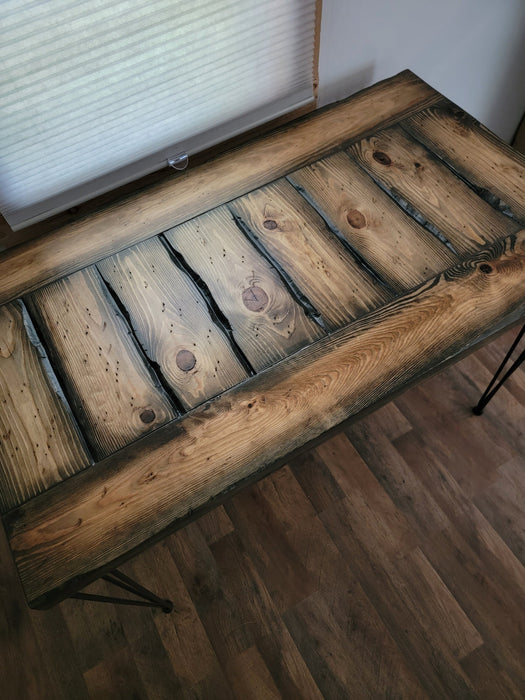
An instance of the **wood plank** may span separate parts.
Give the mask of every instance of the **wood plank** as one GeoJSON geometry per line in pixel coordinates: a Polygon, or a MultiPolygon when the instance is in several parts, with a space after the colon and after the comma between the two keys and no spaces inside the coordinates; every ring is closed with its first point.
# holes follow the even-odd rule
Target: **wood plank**
{"type": "Polygon", "coordinates": [[[312,450],[293,459],[288,462],[296,479],[304,492],[308,493],[309,498],[318,514],[329,507],[335,502],[344,497],[344,493],[333,477],[323,461],[319,457],[316,451],[312,450]]]}
{"type": "Polygon", "coordinates": [[[308,162],[329,152],[341,143],[357,137],[386,123],[391,123],[437,101],[442,96],[408,70],[374,86],[338,105],[330,107],[220,156],[196,168],[174,176],[172,180],[159,184],[39,239],[24,244],[0,256],[0,303],[4,303],[41,285],[69,274],[184,221],[267,183],[308,162]]]}
{"type": "Polygon", "coordinates": [[[323,220],[286,180],[281,180],[229,203],[229,209],[251,237],[262,244],[264,248],[291,277],[304,295],[308,297],[320,313],[328,328],[335,329],[388,301],[393,296],[357,264],[355,260],[336,237],[330,232],[323,220]]]}
{"type": "Polygon", "coordinates": [[[345,153],[339,153],[290,174],[289,178],[329,221],[330,225],[342,235],[372,269],[398,293],[416,285],[454,263],[455,257],[443,244],[404,213],[399,208],[345,153]]]}
{"type": "Polygon", "coordinates": [[[346,495],[338,503],[337,510],[343,516],[338,527],[336,523],[336,515],[332,512],[328,517],[332,523],[327,526],[323,513],[321,518],[336,544],[347,526],[342,523],[352,524],[353,540],[360,542],[366,541],[366,547],[371,550],[366,557],[379,559],[395,559],[407,556],[419,546],[420,539],[400,510],[394,504],[343,432],[342,432],[317,447],[316,451],[323,461],[330,464],[330,471],[346,495]],[[375,513],[382,513],[379,521],[375,513]],[[367,538],[363,536],[368,531],[367,538]]]}
{"type": "Polygon", "coordinates": [[[234,527],[227,514],[223,506],[219,506],[200,517],[198,523],[199,528],[208,546],[212,544],[233,531],[234,527]]]}
{"type": "Polygon", "coordinates": [[[449,520],[448,524],[428,532],[424,546],[425,554],[484,639],[491,639],[491,645],[501,659],[505,659],[507,668],[523,679],[523,666],[520,653],[523,649],[523,627],[521,619],[525,603],[525,583],[523,575],[523,567],[495,531],[477,509],[467,490],[468,474],[464,475],[463,484],[458,483],[442,460],[435,455],[431,445],[422,441],[417,435],[408,434],[395,441],[395,445],[407,463],[417,475],[423,488],[429,491],[449,520]],[[452,572],[459,562],[461,571],[452,572]],[[479,576],[478,571],[483,571],[485,575],[479,576]],[[421,463],[427,466],[421,470],[421,463]]]}
{"type": "MultiPolygon", "coordinates": [[[[154,622],[163,645],[167,650],[170,660],[170,664],[177,678],[185,690],[203,681],[208,677],[212,677],[221,671],[219,662],[182,578],[178,567],[173,560],[168,542],[164,541],[156,547],[148,549],[143,556],[134,560],[131,564],[131,576],[163,598],[171,598],[174,602],[174,611],[169,615],[155,615],[154,622]]],[[[198,557],[198,550],[191,554],[198,557]]],[[[141,624],[140,631],[144,630],[141,624]]]]}
{"type": "Polygon", "coordinates": [[[324,698],[365,698],[368,694],[367,680],[364,676],[352,644],[339,625],[320,594],[314,594],[284,614],[284,618],[288,628],[308,666],[324,698]]]}
{"type": "Polygon", "coordinates": [[[421,682],[428,686],[436,674],[451,696],[456,696],[452,689],[468,694],[468,685],[458,661],[483,643],[481,637],[417,545],[422,542],[408,520],[392,501],[344,436],[340,434],[316,449],[329,466],[331,471],[348,496],[331,511],[320,516],[346,561],[352,561],[352,568],[376,609],[405,655],[418,670],[421,682]]]}
{"type": "MultiPolygon", "coordinates": [[[[215,600],[214,574],[206,575],[198,564],[207,543],[233,531],[220,506],[183,530],[135,558],[123,570],[163,597],[171,597],[176,607],[172,614],[85,603],[85,626],[93,615],[95,629],[82,628],[74,645],[61,617],[71,618],[70,628],[77,630],[75,612],[80,601],[66,601],[52,610],[33,613],[27,608],[5,537],[0,531],[0,649],[0,681],[8,698],[50,697],[57,700],[88,697],[81,673],[99,662],[113,641],[119,641],[119,619],[148,698],[231,698],[227,685],[217,677],[221,670],[178,570],[192,590],[200,590],[210,628],[224,626],[224,607],[215,600]],[[204,536],[190,540],[173,561],[169,545],[190,529],[204,536]],[[104,625],[97,624],[102,613],[108,618],[104,625]],[[78,638],[85,635],[86,641],[79,650],[78,638]],[[155,628],[160,635],[164,653],[160,649],[155,628]],[[179,688],[172,688],[174,672],[179,688]]],[[[284,624],[255,643],[283,698],[321,698],[309,673],[319,674],[324,687],[326,674],[344,675],[349,661],[344,657],[342,669],[331,661],[322,666],[315,656],[316,629],[325,629],[334,618],[344,636],[322,636],[321,657],[349,639],[350,666],[357,664],[367,697],[414,698],[452,696],[430,691],[441,683],[439,677],[429,680],[426,690],[415,681],[420,672],[412,653],[402,654],[391,636],[403,636],[414,644],[414,618],[399,616],[399,627],[390,633],[380,615],[357,580],[355,562],[346,554],[333,560],[325,531],[311,528],[311,511],[304,498],[328,514],[335,506],[342,489],[333,490],[332,457],[324,464],[314,449],[304,471],[298,464],[293,473],[311,473],[301,498],[285,466],[256,484],[268,501],[261,508],[272,508],[282,524],[275,536],[291,542],[308,571],[318,576],[322,602],[326,602],[331,617],[310,620],[303,605],[284,613],[300,622],[297,646],[309,648],[302,656],[284,624]]],[[[403,412],[414,396],[413,413],[420,411],[422,389],[436,409],[425,411],[424,422],[414,427],[431,453],[436,442],[427,438],[433,432],[446,445],[456,430],[457,421],[477,423],[479,436],[492,424],[517,457],[497,471],[506,483],[495,481],[499,521],[490,520],[510,547],[520,534],[520,520],[513,519],[523,501],[525,453],[517,434],[523,429],[525,393],[490,404],[484,417],[473,417],[470,410],[489,378],[492,360],[496,366],[517,333],[511,330],[470,356],[404,395],[403,412]],[[514,533],[498,528],[506,513],[505,498],[509,498],[509,510],[514,533]],[[511,423],[515,431],[502,432],[511,423]]],[[[430,462],[418,441],[413,450],[412,473],[390,441],[399,437],[388,412],[398,400],[351,425],[352,441],[378,481],[423,539],[443,528],[442,512],[457,512],[457,491],[449,487],[447,461],[430,462]],[[451,506],[432,501],[437,489],[451,506]],[[360,443],[353,441],[360,430],[360,443]],[[433,471],[433,483],[426,476],[433,471]]],[[[510,638],[519,623],[524,630],[525,606],[518,607],[524,580],[508,579],[508,568],[486,565],[482,557],[467,560],[474,577],[488,592],[475,614],[497,621],[498,635],[486,623],[481,634],[485,643],[459,661],[478,697],[523,700],[525,666],[517,678],[512,660],[500,638],[510,638]],[[499,588],[500,606],[491,596],[499,588]]],[[[494,546],[506,548],[505,544],[478,527],[475,510],[461,505],[462,523],[456,517],[455,530],[497,561],[503,560],[494,546]]],[[[461,579],[466,564],[462,548],[454,558],[449,576],[461,579]]],[[[389,606],[389,590],[382,585],[381,572],[374,572],[373,584],[384,606],[389,606]]],[[[240,623],[250,628],[251,602],[238,601],[240,623]]],[[[403,595],[411,601],[419,596],[419,579],[408,575],[408,586],[403,595]]],[[[426,667],[435,654],[432,635],[422,653],[426,667]]],[[[253,514],[248,508],[244,519],[235,525],[241,538],[253,514]]],[[[472,474],[469,468],[456,479],[464,493],[472,474]]],[[[350,471],[355,462],[345,464],[346,447],[334,460],[350,471]]],[[[220,576],[239,578],[235,566],[220,571],[220,576]]],[[[254,489],[250,486],[228,500],[234,504],[254,489]]],[[[486,471],[485,460],[492,464],[491,454],[480,455],[480,472],[486,471]]],[[[451,628],[448,649],[454,650],[457,629],[451,628]]],[[[348,528],[341,530],[341,537],[352,542],[355,534],[348,528]]],[[[425,602],[439,614],[439,598],[425,602]]],[[[466,443],[456,462],[461,465],[470,445],[466,443]]],[[[247,692],[256,698],[258,688],[254,679],[247,692]]],[[[525,376],[524,366],[516,372],[519,385],[525,376]]],[[[238,667],[241,674],[250,672],[243,662],[238,667]]],[[[253,547],[246,544],[247,555],[253,560],[253,547]]],[[[341,695],[348,698],[353,679],[341,695]]],[[[374,510],[375,519],[383,520],[383,512],[374,510]]],[[[227,583],[225,589],[234,590],[234,584],[227,583]]],[[[246,587],[253,585],[247,576],[246,587]]]]}
{"type": "MultiPolygon", "coordinates": [[[[442,636],[442,629],[434,629],[435,621],[441,619],[446,622],[450,617],[450,626],[455,625],[462,615],[459,607],[438,577],[426,559],[422,558],[418,550],[398,556],[381,557],[384,551],[380,546],[381,554],[374,555],[374,545],[382,541],[373,533],[364,548],[362,538],[348,537],[356,520],[352,510],[352,503],[344,500],[338,502],[334,510],[323,514],[322,519],[345,559],[352,562],[352,569],[405,659],[407,664],[415,673],[428,694],[434,698],[448,697],[475,698],[469,681],[462,669],[450,639],[442,636]],[[413,575],[417,576],[411,587],[409,578],[413,575]]],[[[378,535],[382,536],[385,526],[384,521],[380,526],[378,535]]],[[[468,620],[463,612],[462,618],[468,625],[468,620]]]]}
{"type": "Polygon", "coordinates": [[[220,663],[227,673],[228,661],[257,643],[258,637],[280,633],[282,625],[265,585],[258,575],[248,554],[235,533],[228,535],[215,543],[208,549],[203,543],[197,528],[194,523],[176,535],[170,542],[170,547],[181,565],[181,574],[220,663]],[[188,547],[193,549],[190,555],[188,547]]]}
{"type": "MultiPolygon", "coordinates": [[[[0,603],[1,607],[0,622],[0,680],[2,684],[2,695],[8,698],[19,699],[44,697],[53,698],[61,698],[55,691],[50,660],[42,654],[34,623],[34,614],[28,609],[19,585],[19,580],[11,559],[8,543],[4,533],[0,527],[0,603]]],[[[83,700],[81,682],[78,686],[79,700],[83,700]]]]}
{"type": "Polygon", "coordinates": [[[318,575],[309,572],[287,537],[280,536],[280,520],[271,507],[259,484],[255,484],[226,505],[226,511],[235,526],[244,545],[249,549],[251,558],[268,591],[279,614],[308,597],[318,589],[318,575]]]}
{"type": "MultiPolygon", "coordinates": [[[[235,686],[238,674],[245,666],[237,661],[247,648],[257,648],[274,679],[279,681],[279,690],[288,689],[289,693],[285,697],[318,698],[319,695],[306,665],[295,647],[286,627],[274,607],[267,590],[256,571],[250,558],[234,533],[229,534],[215,541],[210,549],[201,533],[200,522],[185,528],[169,540],[169,546],[211,642],[231,684],[235,686]]],[[[199,668],[197,650],[192,650],[192,661],[188,660],[181,670],[186,676],[188,664],[199,668]]],[[[177,632],[181,645],[185,639],[176,622],[177,632]]],[[[189,613],[185,612],[187,630],[189,613]]],[[[204,697],[216,697],[214,693],[204,697]]]]}
{"type": "Polygon", "coordinates": [[[497,658],[490,648],[490,645],[485,644],[461,661],[461,665],[467,675],[480,698],[491,698],[502,700],[523,700],[523,683],[513,683],[505,667],[505,660],[497,658]]]}
{"type": "Polygon", "coordinates": [[[504,142],[464,112],[448,102],[422,111],[404,121],[403,125],[430,149],[435,152],[449,164],[469,182],[484,191],[483,195],[503,209],[507,205],[515,216],[525,222],[525,157],[504,142]]]}
{"type": "Polygon", "coordinates": [[[102,458],[175,417],[176,412],[152,371],[146,365],[144,359],[130,333],[129,328],[115,307],[96,269],[88,268],[39,290],[28,298],[28,305],[41,330],[55,365],[59,370],[77,417],[97,458],[102,458]]]}
{"type": "MultiPolygon", "coordinates": [[[[394,503],[398,511],[408,518],[412,529],[420,533],[421,539],[448,524],[448,520],[432,495],[433,490],[422,484],[418,476],[414,473],[394,446],[391,440],[386,437],[384,421],[375,413],[347,427],[345,432],[362,459],[367,463],[369,469],[394,503]]],[[[435,431],[446,431],[446,427],[438,424],[435,431]]]]}
{"type": "Polygon", "coordinates": [[[211,317],[205,301],[198,289],[185,273],[175,265],[165,247],[158,238],[153,238],[98,263],[98,269],[125,307],[135,334],[148,358],[157,364],[165,380],[186,408],[190,408],[238,383],[247,377],[247,373],[234,353],[227,339],[211,317]]]}
{"type": "Polygon", "coordinates": [[[519,229],[519,225],[496,210],[478,196],[425,148],[397,126],[381,132],[350,147],[349,151],[368,172],[399,201],[401,197],[445,237],[459,254],[463,255],[471,253],[479,248],[519,229]]]}
{"type": "MultiPolygon", "coordinates": [[[[525,456],[525,434],[523,430],[523,425],[525,421],[525,391],[515,392],[514,387],[524,385],[523,376],[516,371],[485,409],[483,421],[483,430],[479,431],[483,440],[487,440],[486,434],[496,436],[496,441],[499,445],[498,452],[502,453],[500,448],[515,442],[519,447],[518,453],[525,456]],[[508,415],[514,416],[515,420],[507,420],[508,415]]],[[[479,352],[475,357],[466,358],[462,365],[462,372],[468,379],[468,387],[470,402],[469,406],[475,406],[494,373],[486,359],[487,355],[479,352]]],[[[499,340],[504,342],[494,343],[500,352],[494,354],[494,360],[500,364],[516,333],[515,327],[510,333],[503,334],[499,340]]],[[[493,483],[494,476],[497,480],[496,472],[492,471],[489,483],[493,483]]],[[[483,455],[492,463],[492,448],[489,455],[483,455]]],[[[524,319],[518,319],[520,327],[524,319]]],[[[487,470],[483,468],[482,473],[487,470]]]]}
{"type": "Polygon", "coordinates": [[[98,664],[84,673],[84,678],[90,698],[107,698],[111,700],[128,697],[143,698],[147,697],[145,690],[141,682],[134,659],[128,646],[124,647],[107,656],[98,664]]]}
{"type": "Polygon", "coordinates": [[[257,688],[257,698],[261,700],[282,700],[282,695],[278,690],[264,661],[256,647],[252,646],[228,661],[226,665],[226,672],[235,697],[244,698],[252,696],[254,688],[257,688]]]}
{"type": "MultiPolygon", "coordinates": [[[[472,404],[466,403],[465,391],[461,392],[458,386],[452,387],[455,391],[450,392],[450,382],[440,381],[437,376],[428,381],[435,393],[435,399],[425,398],[419,387],[414,389],[412,407],[408,409],[402,396],[397,399],[396,403],[412,423],[415,435],[424,434],[424,420],[436,416],[437,411],[442,408],[443,403],[450,403],[450,394],[456,397],[455,409],[448,415],[440,411],[439,423],[443,430],[447,430],[453,424],[455,428],[446,443],[441,442],[432,434],[426,436],[427,441],[433,448],[433,452],[454,476],[463,475],[464,482],[462,486],[465,492],[472,497],[495,481],[498,467],[512,457],[506,437],[493,421],[488,421],[483,430],[479,430],[479,423],[470,411],[472,404]],[[465,412],[470,420],[463,420],[465,412]]],[[[431,492],[438,492],[435,485],[431,492]]]]}
{"type": "MultiPolygon", "coordinates": [[[[94,606],[92,601],[71,600],[65,600],[61,608],[64,614],[66,628],[68,632],[68,642],[77,659],[78,670],[82,673],[99,664],[112,655],[128,645],[118,615],[116,605],[94,606]]],[[[94,594],[112,596],[117,595],[114,587],[103,581],[98,581],[89,586],[89,592],[94,594]]]]}
{"type": "Polygon", "coordinates": [[[91,461],[64,399],[58,395],[47,358],[42,358],[42,349],[25,311],[19,303],[14,302],[0,308],[0,511],[5,511],[21,504],[30,498],[86,467],[91,461]]]}
{"type": "Polygon", "coordinates": [[[182,255],[189,266],[207,285],[216,303],[230,324],[236,341],[255,370],[260,370],[285,357],[323,335],[321,328],[307,317],[304,310],[292,297],[277,272],[246,238],[235,223],[227,207],[223,206],[166,232],[165,237],[176,252],[182,255]]]}
{"type": "MultiPolygon", "coordinates": [[[[368,696],[421,699],[426,696],[422,686],[417,680],[418,672],[410,665],[391,634],[381,616],[371,602],[367,594],[355,576],[355,567],[353,561],[336,550],[338,554],[337,562],[328,575],[323,575],[326,581],[322,592],[331,614],[350,642],[352,658],[357,659],[359,666],[358,673],[363,677],[368,696]]],[[[407,625],[413,626],[413,620],[405,619],[403,623],[406,631],[407,625]]],[[[346,537],[353,540],[353,533],[347,530],[346,537]]],[[[381,513],[376,513],[377,518],[381,518],[381,513]]],[[[385,590],[385,597],[389,594],[385,590]]],[[[412,629],[408,634],[413,634],[412,629]]],[[[332,465],[328,464],[327,469],[332,465]]]]}
{"type": "MultiPolygon", "coordinates": [[[[490,561],[490,557],[478,554],[453,527],[448,527],[427,540],[424,547],[425,553],[429,560],[484,639],[491,639],[490,647],[498,658],[504,661],[510,680],[523,689],[525,680],[523,661],[523,588],[512,586],[494,561],[490,561]],[[510,591],[517,594],[515,599],[510,591]]],[[[523,581],[523,568],[521,567],[519,580],[523,581]]]]}
{"type": "MultiPolygon", "coordinates": [[[[442,511],[448,521],[432,528],[432,516],[428,518],[430,524],[419,523],[430,535],[450,529],[451,524],[461,536],[461,538],[484,563],[484,570],[499,574],[494,579],[501,579],[498,584],[500,591],[493,601],[494,605],[501,605],[500,614],[494,618],[502,620],[508,615],[512,623],[506,622],[504,636],[508,636],[513,629],[515,641],[520,640],[520,626],[518,613],[525,605],[525,581],[523,575],[523,566],[497,531],[476,506],[476,502],[468,493],[468,473],[464,476],[462,484],[449,471],[446,464],[434,451],[431,444],[415,433],[405,435],[394,443],[396,448],[410,467],[418,476],[424,488],[433,494],[432,499],[442,511]],[[422,459],[427,466],[423,473],[420,467],[422,459]],[[514,593],[510,595],[504,591],[513,588],[514,593]]],[[[523,466],[522,458],[519,465],[523,466]]]]}
{"type": "Polygon", "coordinates": [[[283,698],[300,698],[306,700],[322,700],[322,696],[305,661],[294,642],[286,625],[282,624],[276,634],[259,637],[257,641],[257,646],[266,664],[277,684],[283,698]]]}
{"type": "Polygon", "coordinates": [[[135,559],[124,568],[124,572],[160,597],[173,599],[175,610],[169,615],[154,613],[133,615],[126,606],[115,606],[145,690],[145,698],[168,700],[179,698],[200,697],[193,691],[193,686],[220,669],[219,665],[169,551],[166,541],[155,547],[151,548],[140,557],[135,559]]]}
{"type": "MultiPolygon", "coordinates": [[[[61,606],[56,606],[43,615],[31,616],[35,634],[38,641],[37,663],[47,668],[53,685],[53,690],[51,696],[55,700],[69,700],[73,697],[79,700],[89,700],[88,692],[79,669],[79,658],[73,645],[64,617],[61,606]],[[58,658],[61,663],[56,663],[58,658]]],[[[8,697],[27,697],[31,693],[11,694],[7,692],[8,697]]],[[[41,694],[43,689],[39,688],[36,695],[41,694]]],[[[8,644],[13,644],[14,640],[10,640],[8,644]]],[[[19,588],[17,580],[15,588],[19,588]]],[[[24,609],[27,607],[24,600],[24,609]]],[[[101,641],[98,637],[99,646],[101,641]]]]}
{"type": "Polygon", "coordinates": [[[494,528],[501,536],[520,562],[525,566],[525,513],[523,507],[525,500],[525,476],[523,468],[523,456],[521,455],[502,466],[498,471],[498,477],[494,483],[482,493],[476,495],[475,502],[477,506],[494,528]]]}
{"type": "Polygon", "coordinates": [[[259,470],[273,465],[328,430],[378,403],[471,346],[490,328],[525,307],[525,230],[493,246],[379,310],[286,359],[270,372],[261,374],[227,392],[213,402],[160,429],[94,468],[78,474],[6,516],[4,521],[28,600],[36,607],[66,595],[69,580],[108,565],[160,533],[209,500],[259,470]]]}

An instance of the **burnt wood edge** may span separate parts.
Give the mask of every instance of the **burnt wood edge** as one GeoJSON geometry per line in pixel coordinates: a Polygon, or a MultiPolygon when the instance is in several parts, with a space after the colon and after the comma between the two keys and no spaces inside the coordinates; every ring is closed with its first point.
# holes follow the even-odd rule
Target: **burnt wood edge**
{"type": "Polygon", "coordinates": [[[94,266],[99,277],[107,298],[114,311],[115,315],[120,316],[127,327],[127,333],[138,352],[152,379],[155,388],[165,393],[172,405],[177,415],[183,415],[187,412],[180,399],[165,377],[160,366],[154,359],[150,357],[139,338],[133,325],[131,316],[127,308],[111,284],[106,280],[98,266],[94,266]]]}
{"type": "MultiPolygon", "coordinates": [[[[469,346],[452,355],[435,367],[410,380],[403,388],[395,391],[368,407],[358,414],[347,419],[272,464],[265,466],[228,488],[182,518],[175,521],[122,556],[116,558],[102,567],[80,576],[72,578],[63,585],[52,590],[47,594],[30,601],[26,598],[29,608],[36,610],[47,610],[61,602],[113,570],[120,567],[152,546],[224,503],[241,490],[267,476],[297,457],[317,447],[354,423],[379,409],[421,382],[439,373],[495,339],[513,327],[522,323],[525,310],[525,306],[510,314],[488,333],[481,336],[469,346]]],[[[9,513],[1,519],[6,519],[9,513]]]]}
{"type": "Polygon", "coordinates": [[[488,189],[477,185],[468,178],[467,174],[456,167],[447,157],[438,145],[425,138],[408,124],[403,121],[397,125],[405,132],[406,135],[424,149],[431,160],[447,168],[455,177],[462,182],[483,201],[491,206],[495,211],[506,216],[519,227],[524,223],[513,212],[510,205],[503,201],[495,194],[488,189]]]}
{"type": "Polygon", "coordinates": [[[188,278],[188,282],[193,284],[204,303],[207,310],[212,320],[215,325],[223,335],[229,344],[230,348],[248,376],[254,376],[256,372],[250,361],[237,342],[232,326],[228,318],[222,311],[206,283],[198,273],[190,266],[184,257],[167,238],[164,234],[160,234],[158,237],[168,254],[173,264],[188,278]]]}
{"type": "MultiPolygon", "coordinates": [[[[397,191],[396,187],[391,187],[384,182],[353,155],[349,150],[345,149],[345,154],[350,158],[354,165],[360,169],[364,175],[371,179],[374,184],[396,205],[419,226],[432,236],[438,241],[439,245],[443,245],[458,258],[462,257],[449,240],[438,228],[435,224],[430,221],[419,210],[397,191]]],[[[381,131],[375,132],[374,136],[380,134],[384,129],[379,130],[381,131]]]]}
{"type": "MultiPolygon", "coordinates": [[[[37,332],[39,338],[55,376],[61,377],[61,387],[75,419],[75,425],[81,428],[82,439],[89,447],[89,454],[94,455],[99,461],[111,454],[101,449],[84,408],[84,402],[78,392],[73,381],[71,381],[65,369],[61,356],[55,349],[51,334],[44,321],[40,308],[30,294],[23,299],[28,316],[37,332]]],[[[127,335],[142,361],[143,367],[151,379],[152,385],[167,402],[177,416],[187,413],[168,385],[158,367],[146,354],[136,335],[127,311],[99,271],[97,267],[93,265],[92,270],[94,275],[99,278],[103,295],[115,316],[120,318],[127,329],[127,335]]]]}
{"type": "Polygon", "coordinates": [[[334,236],[347,252],[349,253],[357,267],[368,277],[373,284],[378,286],[381,290],[391,298],[396,297],[400,290],[396,290],[389,282],[385,280],[365,258],[352,244],[348,238],[344,235],[309,192],[305,188],[294,181],[293,172],[286,175],[286,180],[305,201],[319,216],[323,221],[329,233],[334,236]]]}
{"type": "MultiPolygon", "coordinates": [[[[525,220],[514,213],[510,204],[504,201],[489,189],[476,185],[468,176],[467,172],[451,161],[441,147],[419,132],[417,128],[409,124],[410,115],[398,121],[398,126],[423,147],[482,199],[497,211],[503,214],[520,226],[525,225],[525,220]]],[[[525,167],[525,155],[514,149],[493,132],[456,104],[444,97],[440,102],[420,111],[424,113],[430,108],[437,108],[445,110],[460,122],[464,122],[467,128],[473,128],[480,131],[484,136],[508,157],[525,167]]]]}
{"type": "MultiPolygon", "coordinates": [[[[80,451],[84,453],[84,462],[73,466],[69,477],[91,466],[95,463],[94,459],[71,404],[66,395],[65,388],[58,373],[54,369],[42,339],[30,315],[27,307],[23,300],[19,298],[11,302],[20,314],[23,331],[29,344],[33,347],[37,363],[45,380],[49,394],[55,396],[58,403],[62,406],[66,419],[70,421],[71,431],[75,434],[79,444],[80,451]]],[[[17,498],[13,498],[17,488],[12,485],[13,490],[9,492],[11,504],[7,507],[7,494],[0,494],[0,513],[20,507],[36,496],[49,489],[40,490],[38,486],[33,483],[32,494],[27,493],[24,498],[20,492],[17,498]],[[17,501],[15,506],[12,502],[17,501]]]]}
{"type": "MultiPolygon", "coordinates": [[[[224,502],[232,495],[246,486],[257,481],[299,455],[313,448],[354,422],[378,409],[420,382],[432,376],[491,341],[522,320],[525,313],[525,298],[488,331],[471,337],[467,345],[459,348],[450,347],[449,353],[434,366],[427,367],[411,378],[400,388],[396,388],[351,416],[273,462],[263,466],[229,487],[186,515],[175,520],[157,533],[147,538],[124,554],[111,560],[103,566],[71,578],[66,582],[31,600],[26,597],[29,607],[35,609],[48,609],[96,580],[106,573],[120,566],[141,552],[224,502]]],[[[517,236],[511,235],[485,247],[472,256],[421,284],[386,305],[387,307],[400,303],[404,304],[422,288],[431,289],[442,278],[451,280],[463,277],[479,263],[490,262],[493,258],[506,253],[508,240],[513,246],[517,236]]],[[[186,416],[176,419],[107,458],[113,462],[129,448],[134,448],[138,443],[147,444],[153,439],[162,439],[161,434],[169,425],[175,437],[177,430],[184,430],[178,424],[193,413],[204,410],[213,404],[213,399],[189,412],[186,416]]],[[[295,355],[310,349],[314,346],[327,341],[333,336],[348,331],[349,327],[355,332],[372,318],[382,315],[385,310],[384,306],[364,317],[315,342],[295,355]]],[[[2,521],[9,541],[13,525],[19,517],[17,508],[3,514],[2,521]]],[[[226,394],[242,389],[254,379],[250,378],[230,389],[226,394]]],[[[261,380],[276,367],[275,365],[257,375],[256,379],[261,380]]],[[[276,364],[282,364],[292,359],[293,355],[276,364]]],[[[56,489],[60,484],[46,491],[47,494],[56,489]]],[[[99,462],[93,468],[103,464],[99,462]]]]}
{"type": "Polygon", "coordinates": [[[228,207],[228,210],[239,230],[249,243],[269,264],[276,273],[293,300],[302,308],[307,317],[311,319],[321,327],[326,333],[327,325],[321,314],[307,296],[299,287],[296,283],[293,278],[273,256],[267,249],[260,238],[243,218],[228,207]]]}
{"type": "MultiPolygon", "coordinates": [[[[255,179],[248,186],[238,183],[236,189],[226,198],[196,206],[186,215],[177,217],[177,205],[173,204],[173,219],[169,221],[154,222],[139,233],[131,228],[126,221],[127,208],[137,206],[137,200],[144,198],[165,202],[169,197],[176,201],[176,189],[181,177],[159,184],[154,184],[139,190],[115,202],[110,203],[72,223],[68,224],[35,239],[27,241],[0,253],[0,304],[6,303],[60,278],[86,267],[172,227],[284,176],[290,172],[349,146],[353,143],[442,101],[445,97],[408,69],[368,87],[341,101],[327,105],[221,154],[182,174],[196,178],[210,169],[216,170],[215,178],[219,177],[221,165],[249,152],[255,145],[266,144],[311,122],[318,123],[322,131],[323,115],[334,109],[344,107],[368,94],[380,97],[382,89],[397,82],[400,86],[411,82],[419,86],[423,94],[421,98],[370,127],[354,133],[333,146],[328,135],[326,144],[318,146],[316,150],[301,153],[290,167],[284,163],[279,165],[271,164],[270,174],[261,166],[259,180],[255,179]],[[28,271],[34,264],[40,253],[34,249],[43,245],[47,247],[58,246],[55,259],[60,258],[60,251],[65,250],[64,256],[72,258],[63,262],[58,261],[51,270],[44,266],[35,272],[28,271]],[[98,245],[96,252],[90,251],[88,245],[85,253],[79,253],[82,236],[87,237],[99,233],[103,229],[111,234],[104,237],[111,243],[98,245]],[[3,284],[1,280],[10,276],[10,270],[17,267],[19,272],[3,284]]],[[[141,201],[142,209],[145,203],[141,201]]]]}
{"type": "Polygon", "coordinates": [[[16,300],[21,311],[25,332],[29,341],[36,351],[42,371],[48,382],[50,392],[54,393],[59,401],[63,406],[88,460],[84,468],[93,465],[95,462],[94,458],[76,415],[71,402],[67,395],[67,388],[61,376],[54,366],[44,340],[42,334],[34,321],[27,305],[22,298],[16,300]]]}

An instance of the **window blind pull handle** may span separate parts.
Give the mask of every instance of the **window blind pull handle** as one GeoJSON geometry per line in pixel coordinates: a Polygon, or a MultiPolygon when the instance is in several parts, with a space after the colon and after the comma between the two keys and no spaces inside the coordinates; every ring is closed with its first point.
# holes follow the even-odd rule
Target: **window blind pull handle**
{"type": "Polygon", "coordinates": [[[181,152],[172,157],[167,159],[168,166],[176,170],[180,171],[184,170],[188,166],[189,158],[188,154],[184,152],[181,152]]]}

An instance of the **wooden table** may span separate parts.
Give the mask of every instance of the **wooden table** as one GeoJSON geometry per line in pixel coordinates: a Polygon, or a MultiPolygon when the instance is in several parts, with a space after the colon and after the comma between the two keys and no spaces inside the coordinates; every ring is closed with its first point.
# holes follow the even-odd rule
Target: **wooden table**
{"type": "Polygon", "coordinates": [[[12,551],[29,606],[46,607],[69,595],[225,497],[233,488],[264,474],[342,423],[370,411],[520,317],[525,308],[524,159],[414,75],[406,71],[347,100],[302,119],[84,219],[5,253],[0,260],[0,507],[12,551]]]}

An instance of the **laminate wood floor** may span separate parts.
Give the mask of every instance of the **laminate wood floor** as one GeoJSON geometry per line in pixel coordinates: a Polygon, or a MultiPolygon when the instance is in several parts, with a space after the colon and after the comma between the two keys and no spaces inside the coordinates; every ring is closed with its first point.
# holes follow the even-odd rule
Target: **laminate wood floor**
{"type": "MultiPolygon", "coordinates": [[[[169,616],[157,611],[69,600],[47,612],[30,611],[25,604],[3,533],[0,539],[0,694],[5,700],[231,698],[525,698],[525,366],[516,373],[479,418],[470,412],[516,332],[510,332],[253,486],[124,566],[123,571],[175,602],[175,612],[169,616]]],[[[99,582],[91,590],[109,593],[109,585],[99,582]]]]}

